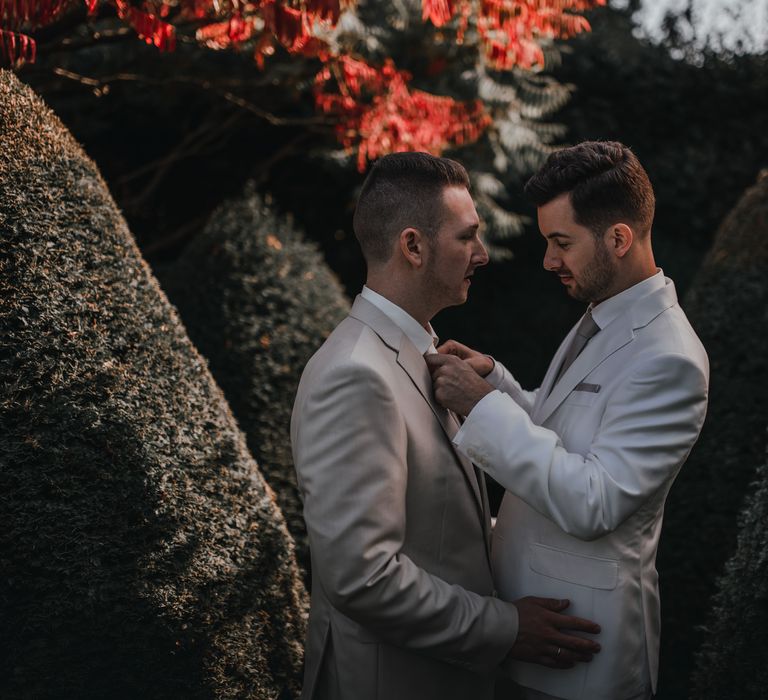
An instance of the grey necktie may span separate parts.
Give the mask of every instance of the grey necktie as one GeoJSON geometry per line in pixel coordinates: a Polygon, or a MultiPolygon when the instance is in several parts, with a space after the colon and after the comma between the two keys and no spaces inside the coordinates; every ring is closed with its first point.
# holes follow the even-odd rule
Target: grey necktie
{"type": "Polygon", "coordinates": [[[570,366],[575,360],[589,341],[600,329],[596,322],[592,318],[591,310],[588,309],[581,321],[578,327],[575,335],[568,349],[556,379],[552,386],[554,387],[570,366]]]}

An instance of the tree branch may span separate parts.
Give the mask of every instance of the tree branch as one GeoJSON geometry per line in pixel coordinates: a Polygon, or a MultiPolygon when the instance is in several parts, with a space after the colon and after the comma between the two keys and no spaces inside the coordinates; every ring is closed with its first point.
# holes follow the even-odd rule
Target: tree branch
{"type": "Polygon", "coordinates": [[[284,127],[298,126],[307,127],[332,127],[335,122],[330,119],[322,117],[280,117],[257,106],[253,103],[229,90],[220,88],[211,81],[187,76],[176,76],[172,78],[154,79],[147,76],[135,73],[118,73],[101,77],[89,77],[57,66],[53,71],[56,75],[81,83],[95,89],[103,91],[112,82],[134,82],[142,84],[166,86],[170,84],[190,85],[215,94],[275,126],[284,127]]]}

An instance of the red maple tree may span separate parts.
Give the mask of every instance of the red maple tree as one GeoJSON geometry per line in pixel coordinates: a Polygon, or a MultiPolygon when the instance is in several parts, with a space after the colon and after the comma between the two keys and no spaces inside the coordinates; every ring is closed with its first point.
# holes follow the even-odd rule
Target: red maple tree
{"type": "MultiPolygon", "coordinates": [[[[202,45],[217,49],[250,47],[259,66],[264,67],[266,59],[281,48],[291,54],[319,59],[321,66],[315,80],[315,101],[319,110],[336,118],[336,136],[347,149],[357,148],[357,165],[362,171],[368,162],[392,151],[417,150],[439,154],[446,148],[477,140],[492,120],[481,101],[460,101],[410,88],[411,74],[397,69],[389,58],[377,67],[331,47],[319,30],[335,27],[343,10],[354,7],[356,0],[177,0],[84,0],[89,14],[111,7],[119,19],[133,28],[141,39],[163,51],[175,50],[177,25],[195,26],[195,39],[202,45]]],[[[541,39],[566,38],[590,28],[581,12],[602,4],[607,0],[422,0],[423,18],[439,28],[454,23],[454,41],[462,43],[470,21],[476,26],[485,58],[492,69],[503,70],[517,66],[526,69],[544,65],[541,39]]],[[[30,33],[57,21],[82,0],[0,0],[0,60],[16,66],[36,59],[36,43],[30,33]]]]}

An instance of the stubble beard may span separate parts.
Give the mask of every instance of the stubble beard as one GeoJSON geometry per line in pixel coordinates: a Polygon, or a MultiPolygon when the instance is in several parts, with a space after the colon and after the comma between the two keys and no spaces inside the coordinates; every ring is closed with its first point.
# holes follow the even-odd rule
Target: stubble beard
{"type": "Polygon", "coordinates": [[[435,307],[441,310],[453,306],[463,305],[467,300],[468,295],[463,285],[458,288],[448,283],[442,278],[438,271],[440,262],[433,257],[427,265],[425,272],[425,286],[430,299],[435,307]]]}
{"type": "Polygon", "coordinates": [[[605,299],[610,295],[610,291],[614,284],[616,273],[606,246],[603,241],[596,241],[595,254],[593,259],[580,275],[581,280],[575,283],[573,289],[568,290],[570,295],[578,301],[596,303],[605,299]]]}

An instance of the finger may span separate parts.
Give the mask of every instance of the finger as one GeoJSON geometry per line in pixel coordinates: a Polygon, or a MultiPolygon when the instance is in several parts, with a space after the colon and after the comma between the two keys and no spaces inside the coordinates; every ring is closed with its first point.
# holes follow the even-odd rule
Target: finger
{"type": "Polygon", "coordinates": [[[556,660],[566,663],[586,663],[592,661],[594,655],[590,653],[579,653],[571,651],[561,647],[561,652],[559,656],[556,656],[556,660]]]}
{"type": "Polygon", "coordinates": [[[562,634],[552,638],[552,643],[575,653],[590,654],[598,653],[601,648],[600,644],[593,640],[580,637],[562,634]]]}
{"type": "MultiPolygon", "coordinates": [[[[530,596],[529,599],[542,607],[555,612],[559,612],[565,609],[570,605],[570,601],[566,599],[555,599],[530,596]]],[[[561,621],[567,618],[567,616],[557,616],[558,621],[561,621]]],[[[563,627],[558,622],[557,627],[563,627]]]]}
{"type": "Polygon", "coordinates": [[[437,347],[437,353],[454,355],[463,358],[468,354],[468,348],[455,340],[448,340],[437,347]]]}
{"type": "Polygon", "coordinates": [[[568,630],[579,631],[597,635],[601,630],[600,626],[596,623],[586,619],[578,617],[559,614],[555,614],[552,619],[552,623],[558,630],[568,630]]]}
{"type": "Polygon", "coordinates": [[[579,653],[571,651],[564,647],[560,646],[549,646],[549,656],[553,659],[556,664],[572,666],[576,663],[585,663],[591,661],[594,655],[587,653],[579,653]]]}
{"type": "Polygon", "coordinates": [[[444,366],[448,363],[456,361],[455,356],[442,354],[429,354],[424,356],[425,360],[430,371],[434,371],[434,369],[444,366]]]}

